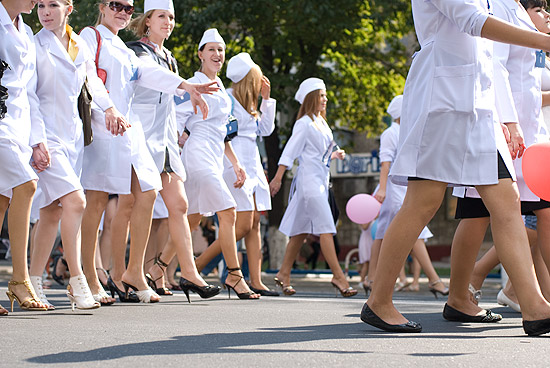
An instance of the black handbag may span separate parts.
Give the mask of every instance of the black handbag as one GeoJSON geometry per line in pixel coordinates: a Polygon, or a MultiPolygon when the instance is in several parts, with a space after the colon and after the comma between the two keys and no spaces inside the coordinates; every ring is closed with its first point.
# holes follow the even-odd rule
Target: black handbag
{"type": "MultiPolygon", "coordinates": [[[[9,97],[8,90],[8,89],[0,84],[0,119],[4,118],[7,112],[7,108],[5,102],[8,98],[9,97]]],[[[3,76],[5,70],[10,69],[11,69],[8,64],[4,61],[0,59],[0,83],[3,76]]]]}
{"type": "Polygon", "coordinates": [[[84,146],[87,146],[92,143],[93,139],[92,124],[92,96],[88,82],[87,77],[84,82],[82,87],[81,92],[78,98],[78,108],[80,117],[82,121],[83,126],[84,140],[84,146]]]}

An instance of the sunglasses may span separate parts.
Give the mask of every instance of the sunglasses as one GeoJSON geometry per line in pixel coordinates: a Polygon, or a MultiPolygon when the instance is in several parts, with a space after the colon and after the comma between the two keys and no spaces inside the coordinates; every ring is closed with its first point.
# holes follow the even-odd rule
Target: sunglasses
{"type": "Polygon", "coordinates": [[[126,14],[131,15],[134,13],[134,6],[130,5],[125,5],[115,1],[112,1],[108,3],[109,8],[114,11],[118,13],[124,11],[126,14]]]}

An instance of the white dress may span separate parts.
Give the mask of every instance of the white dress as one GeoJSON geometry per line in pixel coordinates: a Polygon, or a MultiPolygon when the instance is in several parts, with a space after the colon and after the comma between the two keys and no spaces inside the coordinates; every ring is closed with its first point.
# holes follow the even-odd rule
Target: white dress
{"type": "Polygon", "coordinates": [[[412,0],[413,14],[416,32],[421,48],[414,57],[405,86],[402,114],[399,151],[390,173],[392,181],[405,185],[409,176],[439,181],[455,185],[488,185],[498,183],[497,164],[497,148],[513,176],[512,160],[495,112],[491,54],[493,43],[480,37],[481,30],[488,16],[488,0],[412,0]]]}
{"type": "Polygon", "coordinates": [[[73,32],[71,38],[77,42],[78,54],[74,62],[56,36],[46,29],[42,29],[35,37],[37,52],[37,78],[36,93],[40,101],[40,113],[32,115],[32,119],[42,120],[45,127],[51,159],[51,166],[39,173],[39,189],[37,196],[38,206],[42,208],[69,193],[83,189],[80,182],[83,154],[83,131],[82,122],[79,116],[77,100],[87,74],[94,100],[101,109],[105,110],[113,105],[101,81],[95,73],[95,64],[86,43],[77,35],[73,32]]]}
{"type": "Polygon", "coordinates": [[[34,92],[36,59],[36,53],[32,30],[23,21],[22,17],[18,15],[18,28],[15,27],[2,3],[0,1],[0,58],[8,63],[11,68],[5,71],[0,84],[8,89],[9,98],[5,101],[7,109],[6,115],[0,122],[0,162],[2,162],[2,173],[0,177],[0,195],[11,198],[12,189],[31,180],[39,179],[29,163],[32,155],[32,146],[47,141],[43,125],[35,125],[41,122],[31,122],[31,117],[38,109],[38,101],[34,92]]]}
{"type": "MultiPolygon", "coordinates": [[[[550,59],[547,57],[545,61],[545,67],[542,71],[542,75],[541,90],[544,91],[550,91],[550,59]]],[[[542,111],[547,130],[550,131],[550,105],[542,107],[542,111]]]]}
{"type": "MultiPolygon", "coordinates": [[[[209,106],[209,111],[207,119],[203,120],[202,113],[195,114],[188,94],[186,94],[181,98],[175,97],[178,129],[182,133],[186,127],[191,133],[184,146],[181,157],[186,171],[187,177],[185,184],[188,200],[188,214],[194,214],[198,213],[207,216],[216,212],[235,207],[236,204],[228,187],[223,178],[223,162],[225,147],[224,141],[227,131],[226,125],[231,109],[231,101],[220,79],[216,77],[220,90],[211,95],[203,95],[209,106]]],[[[201,83],[206,83],[211,80],[204,74],[197,72],[188,82],[201,83]]]]}
{"type": "Polygon", "coordinates": [[[281,222],[279,230],[287,236],[293,236],[301,234],[335,234],[336,230],[328,199],[328,192],[330,156],[335,145],[331,129],[322,117],[316,117],[315,120],[306,115],[296,121],[289,139],[282,153],[279,164],[285,166],[289,169],[293,167],[294,159],[298,159],[299,165],[293,180],[289,202],[281,222]]]}
{"type": "MultiPolygon", "coordinates": [[[[151,154],[159,173],[163,172],[165,166],[166,152],[168,150],[169,163],[171,168],[181,179],[185,181],[185,170],[181,161],[178,144],[178,136],[175,112],[174,97],[172,94],[168,94],[144,87],[138,85],[135,89],[134,97],[131,108],[134,113],[138,116],[143,128],[148,149],[151,154]]],[[[149,63],[154,62],[169,70],[177,73],[177,65],[175,60],[169,50],[163,47],[163,51],[168,55],[168,59],[159,57],[149,46],[141,42],[134,42],[127,45],[144,61],[149,63]]]]}
{"type": "MultiPolygon", "coordinates": [[[[548,133],[541,110],[542,99],[541,94],[541,73],[543,69],[535,67],[537,50],[495,42],[494,50],[495,66],[495,85],[497,108],[500,122],[518,122],[523,132],[526,148],[536,143],[549,141],[548,133]]],[[[494,15],[526,30],[537,31],[528,14],[521,5],[512,0],[494,0],[494,15]]],[[[515,158],[514,165],[517,177],[517,183],[521,200],[538,202],[540,199],[527,186],[523,178],[522,167],[522,158],[515,158]]]]}
{"type": "Polygon", "coordinates": [[[272,99],[262,101],[260,108],[261,118],[257,119],[246,111],[232,95],[232,90],[228,88],[228,92],[231,96],[233,103],[233,110],[232,115],[236,117],[238,121],[238,134],[231,142],[236,155],[240,163],[245,169],[247,176],[245,183],[241,188],[234,188],[233,184],[236,180],[236,176],[232,165],[228,159],[224,157],[224,179],[237,204],[236,211],[253,211],[256,205],[257,211],[265,211],[271,209],[271,200],[269,188],[260,158],[259,152],[256,141],[257,137],[268,136],[272,133],[275,127],[276,100],[272,99]]]}
{"type": "MultiPolygon", "coordinates": [[[[389,225],[401,207],[405,197],[407,187],[398,185],[388,180],[386,186],[386,197],[381,206],[378,218],[378,222],[375,239],[383,239],[389,225]]],[[[380,162],[393,162],[396,156],[399,139],[400,125],[395,122],[382,133],[380,140],[380,152],[379,156],[380,162]]],[[[427,227],[425,227],[418,238],[425,239],[432,237],[433,235],[427,227]]]]}
{"type": "MultiPolygon", "coordinates": [[[[120,113],[124,115],[132,127],[126,131],[123,136],[113,136],[105,127],[104,113],[99,108],[92,108],[92,124],[94,139],[92,143],[84,149],[84,156],[82,178],[82,184],[85,189],[117,194],[129,194],[131,190],[131,175],[133,167],[139,180],[142,191],[161,189],[162,186],[158,170],[147,148],[142,127],[137,115],[130,110],[136,84],[170,94],[180,94],[184,91],[176,90],[183,79],[154,63],[142,62],[124,43],[121,39],[101,24],[97,29],[100,33],[102,41],[99,59],[99,67],[107,71],[106,87],[114,104],[120,113]]],[[[91,28],[86,28],[81,32],[81,36],[88,44],[94,56],[97,49],[97,40],[95,32],[91,28]]]]}

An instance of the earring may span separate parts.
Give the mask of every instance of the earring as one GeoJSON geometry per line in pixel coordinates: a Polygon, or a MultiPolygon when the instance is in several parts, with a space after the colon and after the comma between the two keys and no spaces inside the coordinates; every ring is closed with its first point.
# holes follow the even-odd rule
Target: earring
{"type": "Polygon", "coordinates": [[[148,27],[145,33],[145,36],[149,37],[150,35],[150,28],[148,27]]]}

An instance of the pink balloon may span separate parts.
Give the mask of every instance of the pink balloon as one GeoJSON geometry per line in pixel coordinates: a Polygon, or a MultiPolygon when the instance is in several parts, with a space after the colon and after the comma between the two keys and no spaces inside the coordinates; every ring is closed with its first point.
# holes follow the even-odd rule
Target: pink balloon
{"type": "Polygon", "coordinates": [[[380,211],[381,203],[372,196],[367,194],[357,194],[350,198],[346,206],[346,212],[350,220],[358,224],[366,224],[375,219],[379,212],[380,211]]]}
{"type": "Polygon", "coordinates": [[[532,144],[525,152],[522,159],[522,171],[525,182],[531,191],[540,198],[550,202],[550,142],[532,144]]]}

